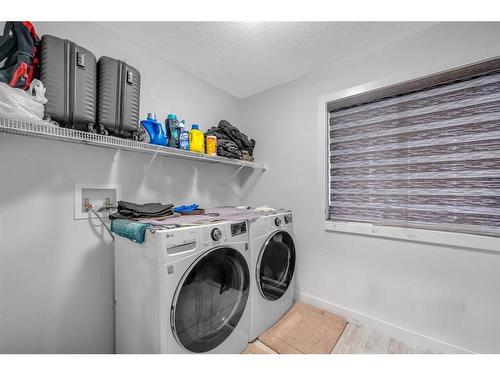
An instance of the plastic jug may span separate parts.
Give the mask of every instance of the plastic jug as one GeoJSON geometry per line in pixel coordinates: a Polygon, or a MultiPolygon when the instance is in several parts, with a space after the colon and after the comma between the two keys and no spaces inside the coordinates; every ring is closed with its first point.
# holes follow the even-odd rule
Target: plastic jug
{"type": "Polygon", "coordinates": [[[196,124],[192,124],[192,128],[190,132],[189,133],[189,147],[190,151],[201,153],[204,153],[204,136],[203,132],[199,130],[199,126],[196,124]]]}
{"type": "Polygon", "coordinates": [[[147,120],[140,120],[141,125],[145,128],[149,135],[150,143],[163,146],[167,146],[167,138],[164,131],[161,123],[156,120],[156,113],[148,113],[148,116],[147,120]]]}
{"type": "Polygon", "coordinates": [[[179,144],[179,148],[183,150],[189,150],[189,133],[186,129],[185,127],[184,120],[182,120],[179,125],[180,127],[179,144]]]}
{"type": "Polygon", "coordinates": [[[165,125],[167,133],[168,141],[168,145],[171,147],[175,148],[179,148],[180,129],[179,122],[176,115],[174,114],[168,114],[167,118],[165,121],[165,125]]]}

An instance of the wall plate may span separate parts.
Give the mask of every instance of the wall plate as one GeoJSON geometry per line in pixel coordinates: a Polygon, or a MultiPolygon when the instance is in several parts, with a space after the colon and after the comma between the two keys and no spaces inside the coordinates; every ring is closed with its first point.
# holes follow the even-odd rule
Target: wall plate
{"type": "Polygon", "coordinates": [[[86,198],[95,210],[100,208],[108,202],[110,206],[116,207],[118,201],[120,196],[120,186],[113,184],[99,184],[77,183],[75,185],[74,208],[74,219],[76,220],[93,218],[94,215],[85,210],[85,204],[86,198]]]}

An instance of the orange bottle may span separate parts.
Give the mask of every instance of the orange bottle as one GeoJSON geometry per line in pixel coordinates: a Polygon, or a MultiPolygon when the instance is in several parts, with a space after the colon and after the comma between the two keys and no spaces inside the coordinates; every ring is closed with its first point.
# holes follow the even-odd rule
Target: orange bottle
{"type": "Polygon", "coordinates": [[[214,156],[218,155],[217,154],[217,140],[216,136],[210,135],[206,137],[206,154],[214,156]]]}

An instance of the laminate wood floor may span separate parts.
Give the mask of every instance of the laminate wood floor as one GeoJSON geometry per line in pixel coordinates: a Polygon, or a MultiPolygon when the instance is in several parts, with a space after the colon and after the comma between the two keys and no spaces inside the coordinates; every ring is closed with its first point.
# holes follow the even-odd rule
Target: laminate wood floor
{"type": "MultiPolygon", "coordinates": [[[[348,323],[340,338],[330,354],[430,354],[433,352],[427,351],[423,351],[412,347],[394,338],[387,336],[382,333],[375,330],[352,323],[348,323]]],[[[257,339],[251,345],[256,345],[252,348],[259,349],[259,353],[277,354],[276,352],[257,339]]]]}
{"type": "Polygon", "coordinates": [[[428,354],[432,352],[422,351],[412,347],[394,338],[388,336],[378,331],[361,326],[349,322],[342,335],[331,352],[333,354],[428,354]]]}

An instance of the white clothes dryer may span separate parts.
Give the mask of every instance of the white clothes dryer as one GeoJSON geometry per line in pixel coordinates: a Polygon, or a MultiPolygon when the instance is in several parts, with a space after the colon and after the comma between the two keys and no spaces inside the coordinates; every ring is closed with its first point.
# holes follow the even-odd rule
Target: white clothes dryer
{"type": "Polygon", "coordinates": [[[296,250],[293,235],[293,223],[291,211],[273,213],[249,220],[251,282],[250,291],[250,305],[251,311],[249,343],[272,326],[292,307],[294,299],[294,286],[296,262],[296,250]]]}

